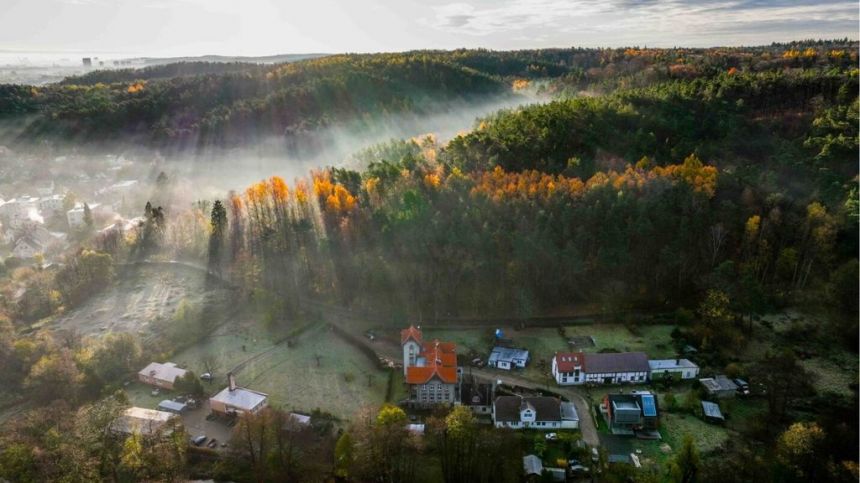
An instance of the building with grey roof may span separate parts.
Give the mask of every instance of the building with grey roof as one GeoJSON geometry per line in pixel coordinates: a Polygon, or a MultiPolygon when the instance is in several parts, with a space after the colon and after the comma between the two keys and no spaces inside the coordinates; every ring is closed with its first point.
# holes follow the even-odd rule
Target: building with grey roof
{"type": "Polygon", "coordinates": [[[561,429],[575,429],[579,427],[579,417],[573,404],[564,402],[557,398],[547,397],[498,396],[493,404],[493,420],[496,427],[506,427],[515,429],[530,428],[542,430],[561,429]]]}
{"type": "Polygon", "coordinates": [[[708,394],[717,398],[728,398],[733,397],[737,394],[738,386],[737,384],[725,375],[718,375],[712,378],[701,378],[699,381],[705,389],[708,394]]]}
{"type": "Polygon", "coordinates": [[[509,370],[513,368],[525,368],[529,360],[529,351],[524,349],[511,348],[505,347],[497,346],[492,349],[487,364],[490,367],[495,367],[501,369],[509,370]]]}
{"type": "Polygon", "coordinates": [[[175,364],[171,362],[162,363],[152,362],[138,373],[138,379],[143,383],[166,389],[173,389],[175,380],[184,376],[187,371],[179,367],[175,364]]]}
{"type": "Polygon", "coordinates": [[[651,371],[646,354],[641,352],[609,353],[591,353],[577,352],[575,353],[557,353],[552,360],[552,373],[559,385],[636,383],[645,382],[649,377],[651,371]]]}
{"type": "Polygon", "coordinates": [[[255,414],[259,412],[267,406],[268,395],[264,393],[236,386],[234,375],[230,372],[228,375],[229,385],[209,400],[211,410],[215,413],[224,416],[230,416],[241,415],[247,413],[255,414]]]}
{"type": "Polygon", "coordinates": [[[687,359],[664,359],[660,360],[649,360],[650,373],[652,379],[663,377],[670,377],[676,375],[682,379],[692,379],[698,376],[699,372],[699,367],[694,363],[687,359]]]}
{"type": "Polygon", "coordinates": [[[718,404],[710,401],[701,401],[701,406],[703,419],[708,422],[715,423],[722,423],[725,421],[725,417],[722,414],[720,408],[718,404]]]}

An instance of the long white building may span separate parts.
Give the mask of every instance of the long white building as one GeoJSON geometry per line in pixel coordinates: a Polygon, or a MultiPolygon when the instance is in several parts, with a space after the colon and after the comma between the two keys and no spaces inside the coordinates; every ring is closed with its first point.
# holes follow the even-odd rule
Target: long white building
{"type": "Polygon", "coordinates": [[[614,353],[590,353],[576,352],[574,353],[556,353],[552,361],[552,374],[559,385],[602,384],[637,383],[648,381],[651,372],[647,354],[640,352],[614,353]]]}

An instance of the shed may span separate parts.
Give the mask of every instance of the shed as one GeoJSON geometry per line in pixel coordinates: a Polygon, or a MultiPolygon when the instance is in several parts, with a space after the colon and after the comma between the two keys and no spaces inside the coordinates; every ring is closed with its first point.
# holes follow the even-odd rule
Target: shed
{"type": "Polygon", "coordinates": [[[703,419],[708,422],[715,423],[723,423],[725,419],[721,412],[719,405],[713,402],[709,401],[701,401],[703,419]]]}
{"type": "Polygon", "coordinates": [[[183,413],[187,408],[186,404],[170,400],[164,400],[159,403],[157,408],[162,411],[165,411],[177,414],[183,413]]]}
{"type": "Polygon", "coordinates": [[[698,380],[703,386],[708,394],[718,398],[724,398],[733,397],[737,394],[738,387],[736,383],[724,375],[718,375],[712,378],[703,378],[698,380]]]}
{"type": "Polygon", "coordinates": [[[543,465],[541,459],[535,455],[531,454],[523,457],[523,464],[524,472],[526,476],[532,475],[536,475],[540,476],[543,471],[543,465]]]}
{"type": "Polygon", "coordinates": [[[508,370],[515,367],[520,368],[524,368],[528,362],[529,358],[529,353],[526,349],[521,349],[496,346],[492,350],[488,360],[488,366],[508,370]]]}

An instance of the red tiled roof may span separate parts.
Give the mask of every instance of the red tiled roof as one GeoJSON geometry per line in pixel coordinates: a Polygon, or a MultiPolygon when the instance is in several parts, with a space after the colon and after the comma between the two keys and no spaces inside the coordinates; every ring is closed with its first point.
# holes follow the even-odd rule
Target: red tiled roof
{"type": "Polygon", "coordinates": [[[422,339],[422,335],[421,330],[414,326],[410,325],[410,327],[401,331],[401,344],[405,343],[407,340],[412,339],[421,344],[422,339]]]}
{"type": "Polygon", "coordinates": [[[579,352],[575,353],[556,353],[555,357],[557,366],[559,372],[573,372],[576,366],[580,366],[582,371],[585,372],[585,358],[583,352],[579,352]]]}
{"type": "Polygon", "coordinates": [[[451,384],[456,383],[457,379],[457,369],[456,344],[448,342],[435,341],[423,344],[422,351],[419,356],[424,358],[426,362],[424,366],[411,366],[407,368],[406,382],[410,384],[424,384],[431,380],[433,377],[437,377],[444,382],[451,384]]]}

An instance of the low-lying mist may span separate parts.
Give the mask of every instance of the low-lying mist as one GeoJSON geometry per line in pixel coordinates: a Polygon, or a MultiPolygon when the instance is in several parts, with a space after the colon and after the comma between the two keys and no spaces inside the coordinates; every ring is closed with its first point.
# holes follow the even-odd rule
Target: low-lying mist
{"type": "Polygon", "coordinates": [[[342,123],[301,135],[301,139],[288,142],[282,137],[272,138],[254,145],[228,149],[217,147],[199,149],[194,155],[167,156],[166,166],[179,178],[194,182],[197,187],[222,193],[231,189],[240,189],[263,178],[275,175],[288,179],[306,176],[310,170],[330,166],[357,169],[364,168],[351,156],[357,152],[392,139],[405,139],[432,133],[441,142],[446,142],[460,133],[471,130],[477,120],[500,110],[515,108],[543,100],[532,95],[508,95],[479,103],[450,105],[429,115],[389,115],[370,121],[342,123]]]}

